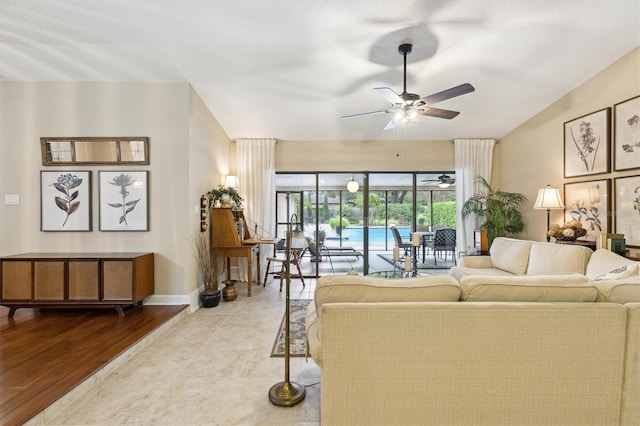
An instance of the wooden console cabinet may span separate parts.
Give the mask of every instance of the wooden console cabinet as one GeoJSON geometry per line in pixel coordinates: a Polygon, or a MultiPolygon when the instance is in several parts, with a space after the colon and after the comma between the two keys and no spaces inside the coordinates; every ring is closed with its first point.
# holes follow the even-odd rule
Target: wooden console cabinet
{"type": "Polygon", "coordinates": [[[9,317],[13,316],[16,310],[21,307],[57,308],[66,307],[92,307],[103,306],[115,308],[119,316],[124,316],[123,306],[141,304],[143,299],[154,293],[154,253],[24,253],[0,258],[0,304],[10,308],[9,317]]]}

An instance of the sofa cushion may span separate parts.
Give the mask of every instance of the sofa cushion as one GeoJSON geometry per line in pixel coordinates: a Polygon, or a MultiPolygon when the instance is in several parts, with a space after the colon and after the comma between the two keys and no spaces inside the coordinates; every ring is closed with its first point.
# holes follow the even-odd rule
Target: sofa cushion
{"type": "Polygon", "coordinates": [[[459,266],[450,268],[449,275],[459,281],[462,277],[470,275],[500,276],[513,276],[513,274],[509,272],[500,269],[494,268],[478,268],[459,266]]]}
{"type": "Polygon", "coordinates": [[[527,270],[527,266],[529,259],[529,253],[532,241],[513,239],[514,238],[499,237],[493,240],[490,250],[491,259],[494,267],[517,275],[523,275],[527,270]]]}
{"type": "Polygon", "coordinates": [[[639,263],[626,258],[606,249],[599,249],[592,253],[586,268],[586,275],[590,278],[595,280],[595,279],[616,269],[628,265],[638,265],[639,263]]]}
{"type": "Polygon", "coordinates": [[[606,280],[594,281],[594,285],[598,290],[597,302],[611,302],[624,304],[634,302],[640,302],[640,275],[636,275],[622,279],[606,280]]]}
{"type": "Polygon", "coordinates": [[[344,302],[394,302],[417,301],[458,301],[460,294],[460,289],[457,281],[448,275],[432,275],[401,279],[387,279],[364,276],[338,275],[322,276],[318,281],[314,295],[314,300],[316,311],[320,315],[323,303],[344,302]]]}
{"type": "Polygon", "coordinates": [[[305,327],[307,339],[307,354],[310,354],[315,361],[321,366],[322,361],[321,350],[321,342],[319,334],[319,326],[318,321],[319,319],[313,302],[308,304],[305,317],[305,327]]]}
{"type": "Polygon", "coordinates": [[[390,302],[431,301],[454,302],[459,300],[460,290],[458,282],[450,276],[444,275],[436,275],[402,279],[386,279],[355,275],[331,275],[322,277],[318,280],[314,296],[314,303],[309,304],[306,312],[305,325],[307,333],[308,351],[319,366],[323,364],[321,333],[321,319],[322,305],[328,303],[351,302],[390,302]]]}
{"type": "Polygon", "coordinates": [[[466,301],[526,302],[594,302],[597,297],[597,290],[586,276],[579,274],[563,274],[559,275],[513,276],[467,276],[462,278],[460,282],[461,292],[461,300],[466,301]]]}
{"type": "Polygon", "coordinates": [[[534,242],[531,247],[527,271],[527,275],[567,274],[570,273],[584,274],[590,257],[594,251],[586,247],[578,245],[548,243],[544,242],[534,242]]]}

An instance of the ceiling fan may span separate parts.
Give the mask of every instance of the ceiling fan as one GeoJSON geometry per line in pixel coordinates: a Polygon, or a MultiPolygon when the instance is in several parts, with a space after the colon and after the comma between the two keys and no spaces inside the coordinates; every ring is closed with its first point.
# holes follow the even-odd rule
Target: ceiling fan
{"type": "Polygon", "coordinates": [[[442,175],[438,176],[438,178],[437,179],[427,180],[422,180],[423,183],[437,183],[437,185],[441,188],[446,188],[450,186],[451,185],[455,184],[455,179],[450,177],[449,175],[443,173],[442,175]]]}
{"type": "Polygon", "coordinates": [[[408,122],[412,122],[420,115],[446,119],[451,119],[457,116],[460,112],[441,109],[431,107],[431,105],[455,97],[472,92],[476,89],[471,84],[465,83],[432,95],[421,98],[419,95],[407,92],[406,88],[407,74],[407,55],[412,51],[412,44],[408,43],[404,43],[399,46],[399,53],[404,57],[404,81],[403,92],[400,94],[395,93],[391,88],[386,87],[374,88],[374,91],[391,103],[392,105],[389,109],[344,116],[340,118],[346,119],[370,115],[383,114],[393,114],[392,118],[388,123],[383,130],[393,129],[397,124],[403,124],[408,122]]]}

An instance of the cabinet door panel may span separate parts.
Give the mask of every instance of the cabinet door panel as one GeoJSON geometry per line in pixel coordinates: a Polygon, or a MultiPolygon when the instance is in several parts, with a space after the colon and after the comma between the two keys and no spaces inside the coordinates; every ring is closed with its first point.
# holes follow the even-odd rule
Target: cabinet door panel
{"type": "Polygon", "coordinates": [[[31,265],[31,261],[2,261],[2,299],[13,300],[30,300],[32,297],[32,286],[31,265]]]}
{"type": "Polygon", "coordinates": [[[68,283],[69,289],[69,300],[84,300],[95,301],[99,300],[99,260],[93,260],[89,261],[69,261],[69,279],[68,283]]]}
{"type": "Polygon", "coordinates": [[[103,300],[133,300],[133,262],[129,260],[125,261],[119,261],[105,260],[103,263],[103,300]]]}
{"type": "Polygon", "coordinates": [[[64,261],[34,261],[34,300],[64,300],[64,261]]]}

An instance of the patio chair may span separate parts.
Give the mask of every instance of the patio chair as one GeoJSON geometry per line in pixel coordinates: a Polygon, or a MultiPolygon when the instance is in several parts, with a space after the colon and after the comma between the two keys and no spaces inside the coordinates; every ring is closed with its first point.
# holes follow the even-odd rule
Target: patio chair
{"type": "Polygon", "coordinates": [[[391,226],[391,230],[393,234],[395,242],[395,247],[397,247],[400,249],[404,249],[404,253],[401,257],[401,258],[405,258],[406,256],[410,256],[410,250],[412,247],[412,243],[410,242],[403,242],[400,234],[396,226],[391,226]]]}
{"type": "Polygon", "coordinates": [[[425,264],[425,258],[428,253],[434,249],[434,242],[435,232],[439,229],[444,229],[449,227],[445,225],[435,225],[430,227],[430,232],[427,232],[423,235],[422,244],[423,251],[422,256],[422,260],[425,264]]]}
{"type": "Polygon", "coordinates": [[[433,241],[433,245],[434,261],[437,267],[437,262],[438,252],[444,252],[446,262],[447,258],[447,252],[451,252],[454,264],[457,264],[455,255],[456,245],[456,230],[451,228],[445,228],[441,229],[436,229],[433,241]]]}

